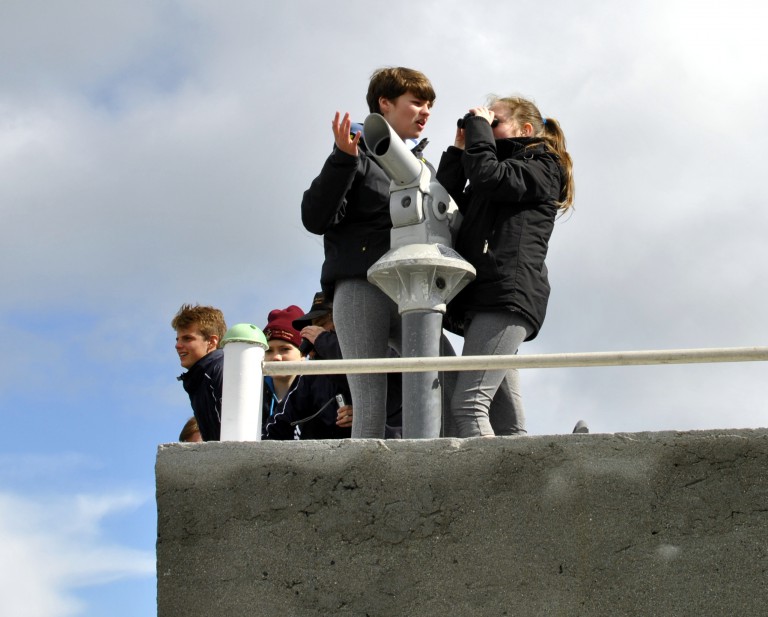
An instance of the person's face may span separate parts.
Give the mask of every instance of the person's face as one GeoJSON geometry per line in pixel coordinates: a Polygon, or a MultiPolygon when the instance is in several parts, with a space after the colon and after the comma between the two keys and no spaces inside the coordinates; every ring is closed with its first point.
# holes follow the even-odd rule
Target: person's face
{"type": "Polygon", "coordinates": [[[265,353],[265,361],[297,361],[301,360],[301,354],[298,347],[286,341],[279,339],[272,339],[267,342],[269,347],[265,353]]]}
{"type": "Polygon", "coordinates": [[[499,124],[493,128],[494,139],[501,139],[519,137],[529,137],[532,133],[532,125],[527,123],[521,127],[517,121],[512,118],[509,109],[504,105],[497,102],[489,108],[494,112],[495,118],[499,120],[499,124]]]}
{"type": "Polygon", "coordinates": [[[409,91],[394,99],[379,98],[379,105],[383,116],[402,140],[418,138],[421,134],[431,113],[431,103],[418,97],[409,91]]]}
{"type": "Polygon", "coordinates": [[[178,328],[176,331],[176,341],[175,348],[180,360],[181,366],[188,369],[192,367],[196,362],[209,353],[217,348],[218,344],[218,335],[212,335],[209,339],[205,339],[200,331],[198,326],[192,326],[187,328],[178,328]]]}

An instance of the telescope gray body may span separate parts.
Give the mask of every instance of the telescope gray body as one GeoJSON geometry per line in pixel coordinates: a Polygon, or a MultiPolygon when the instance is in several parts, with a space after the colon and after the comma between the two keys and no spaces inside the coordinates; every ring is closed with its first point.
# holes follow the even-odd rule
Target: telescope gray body
{"type": "Polygon", "coordinates": [[[457,206],[444,187],[433,178],[430,168],[413,154],[380,114],[370,114],[365,120],[363,130],[365,141],[370,153],[390,178],[390,212],[393,225],[389,251],[368,270],[368,278],[397,303],[401,313],[418,310],[430,310],[445,312],[447,302],[475,277],[475,269],[452,248],[452,236],[459,227],[461,216],[457,206]]]}
{"type": "Polygon", "coordinates": [[[390,246],[394,248],[411,244],[437,244],[452,245],[452,231],[458,229],[461,216],[457,206],[443,186],[432,178],[432,173],[426,164],[415,156],[380,114],[369,114],[364,123],[363,134],[369,151],[391,180],[390,193],[390,212],[393,224],[390,246]]]}

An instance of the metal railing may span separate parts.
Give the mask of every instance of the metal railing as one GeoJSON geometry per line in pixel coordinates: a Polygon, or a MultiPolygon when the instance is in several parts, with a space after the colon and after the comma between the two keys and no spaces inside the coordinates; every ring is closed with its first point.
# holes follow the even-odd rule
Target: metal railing
{"type": "Polygon", "coordinates": [[[246,441],[259,440],[261,431],[262,375],[381,373],[431,371],[457,371],[471,369],[552,368],[737,362],[760,361],[768,360],[768,347],[753,347],[575,353],[529,355],[417,357],[343,360],[264,362],[264,346],[248,341],[233,340],[225,345],[221,441],[246,441]]]}
{"type": "Polygon", "coordinates": [[[707,363],[766,361],[768,357],[768,347],[738,347],[734,348],[719,348],[629,351],[489,356],[450,356],[422,358],[395,358],[277,362],[263,362],[263,375],[328,374],[377,373],[433,371],[456,371],[474,369],[537,368],[557,368],[707,363]]]}

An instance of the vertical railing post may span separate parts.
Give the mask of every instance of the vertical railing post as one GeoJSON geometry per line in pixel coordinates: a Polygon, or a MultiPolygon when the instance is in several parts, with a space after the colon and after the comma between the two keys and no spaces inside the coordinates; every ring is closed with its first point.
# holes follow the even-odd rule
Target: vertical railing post
{"type": "Polygon", "coordinates": [[[262,331],[254,325],[241,323],[235,325],[228,330],[221,343],[224,350],[222,398],[221,441],[257,441],[261,439],[262,391],[263,387],[262,365],[268,344],[262,331]]]}

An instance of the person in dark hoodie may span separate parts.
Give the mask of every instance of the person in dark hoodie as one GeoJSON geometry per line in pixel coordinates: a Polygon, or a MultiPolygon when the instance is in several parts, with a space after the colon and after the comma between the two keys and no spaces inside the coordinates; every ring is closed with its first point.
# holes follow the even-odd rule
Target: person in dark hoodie
{"type": "Polygon", "coordinates": [[[226,325],[222,311],[214,307],[184,304],[173,318],[171,325],[176,332],[176,341],[175,348],[181,364],[187,371],[178,377],[189,396],[194,415],[204,441],[220,441],[223,368],[223,351],[217,348],[226,331],[226,325]]]}
{"type": "MultiPolygon", "coordinates": [[[[335,325],[344,359],[384,358],[390,345],[401,352],[401,320],[396,303],[367,279],[367,270],[389,250],[392,224],[389,208],[390,179],[369,153],[359,131],[354,129],[349,115],[337,112],[332,123],[335,144],[321,171],[304,194],[301,206],[302,220],[307,231],[323,236],[325,258],[321,273],[321,286],[327,301],[333,304],[335,325]]],[[[389,67],[375,71],[370,80],[366,98],[370,113],[380,113],[403,141],[419,138],[429,118],[436,95],[428,78],[418,71],[403,67],[389,67]]],[[[385,438],[387,394],[387,378],[384,373],[348,375],[354,410],[352,433],[353,438],[385,438]]]]}
{"type": "MultiPolygon", "coordinates": [[[[456,201],[463,216],[455,246],[456,250],[476,268],[477,277],[448,304],[446,327],[464,336],[463,355],[514,355],[522,342],[536,337],[544,320],[550,291],[545,260],[556,216],[572,206],[574,195],[572,164],[562,129],[556,119],[544,117],[533,102],[520,97],[492,98],[487,107],[474,107],[464,118],[457,130],[455,145],[443,153],[436,177],[456,201]]],[[[459,373],[451,404],[451,413],[460,437],[525,434],[526,430],[517,369],[505,370],[472,370],[459,373]]]]}

